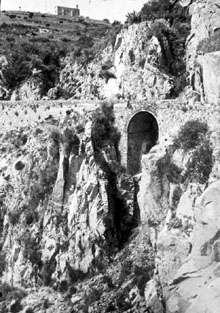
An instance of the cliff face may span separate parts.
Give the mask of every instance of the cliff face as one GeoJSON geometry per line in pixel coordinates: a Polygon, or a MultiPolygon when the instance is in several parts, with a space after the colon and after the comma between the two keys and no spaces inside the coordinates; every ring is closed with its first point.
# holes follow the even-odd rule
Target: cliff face
{"type": "Polygon", "coordinates": [[[188,38],[187,43],[187,68],[190,75],[189,78],[191,86],[199,95],[202,101],[209,102],[218,102],[219,96],[219,54],[219,50],[220,48],[218,39],[219,35],[220,22],[219,15],[220,14],[219,7],[219,1],[194,1],[189,7],[189,11],[192,17],[191,22],[191,33],[188,38]]]}
{"type": "MultiPolygon", "coordinates": [[[[164,300],[166,304],[166,312],[172,313],[207,312],[218,312],[219,302],[218,292],[219,288],[219,264],[218,253],[219,231],[219,203],[218,199],[219,189],[219,129],[214,129],[209,138],[209,144],[210,150],[205,148],[206,142],[199,144],[200,157],[195,164],[193,160],[196,147],[195,144],[190,153],[184,150],[183,146],[179,149],[173,149],[173,146],[152,148],[149,154],[142,158],[142,176],[140,184],[139,203],[142,223],[147,223],[151,240],[155,247],[155,270],[154,279],[148,283],[145,290],[146,301],[148,301],[151,286],[155,284],[159,279],[162,286],[164,300]],[[207,169],[210,163],[210,170],[207,174],[199,167],[202,163],[203,153],[206,160],[204,165],[207,169]],[[203,177],[197,176],[204,172],[208,181],[204,184],[203,177]],[[208,163],[208,153],[214,162],[208,163]],[[190,168],[193,163],[195,167],[192,174],[190,168]]],[[[164,312],[155,310],[155,303],[150,301],[153,312],[164,312]]]]}
{"type": "Polygon", "coordinates": [[[100,99],[114,97],[118,99],[128,98],[141,100],[144,99],[164,99],[169,95],[172,89],[172,77],[162,73],[159,69],[162,63],[163,56],[161,46],[157,38],[150,36],[150,27],[145,23],[134,24],[121,31],[118,35],[114,46],[110,45],[92,62],[85,68],[77,64],[71,64],[67,59],[67,63],[60,75],[60,81],[56,88],[49,92],[49,96],[56,96],[56,92],[77,99],[81,98],[92,99],[100,99]]]}
{"type": "MultiPolygon", "coordinates": [[[[207,282],[211,289],[213,284],[218,288],[218,217],[217,213],[219,169],[219,139],[218,116],[215,105],[209,108],[208,124],[195,120],[189,124],[183,136],[177,136],[178,127],[198,115],[204,118],[204,106],[191,109],[170,101],[161,112],[162,103],[158,104],[158,120],[160,132],[161,144],[153,147],[148,154],[142,156],[141,173],[132,177],[126,173],[120,162],[120,155],[117,144],[119,136],[111,105],[104,105],[102,110],[81,110],[68,101],[68,107],[54,103],[44,120],[33,119],[29,126],[19,127],[18,119],[24,119],[22,115],[16,116],[13,112],[18,112],[12,107],[12,114],[4,106],[4,112],[17,117],[10,125],[2,128],[2,141],[0,165],[1,175],[1,272],[1,310],[7,312],[14,309],[25,313],[28,309],[35,313],[43,310],[63,312],[81,311],[101,313],[110,310],[114,312],[141,312],[147,310],[159,313],[168,312],[187,312],[188,308],[201,307],[193,290],[187,287],[193,285],[195,277],[199,276],[198,299],[203,296],[202,291],[207,282]],[[177,131],[173,132],[174,121],[177,131]]],[[[133,120],[136,111],[135,109],[129,118],[133,120]]],[[[38,114],[43,107],[38,107],[38,114]]]]}
{"type": "MultiPolygon", "coordinates": [[[[53,83],[44,80],[42,70],[38,70],[33,67],[31,76],[22,81],[19,86],[9,92],[2,91],[2,99],[11,98],[11,100],[27,100],[29,99],[38,100],[44,97],[55,100],[59,98],[70,99],[104,99],[112,97],[116,99],[135,99],[140,100],[145,99],[152,100],[165,99],[170,95],[173,88],[173,77],[165,70],[163,70],[164,57],[164,49],[156,36],[152,36],[150,27],[151,23],[144,22],[139,24],[134,24],[122,30],[117,37],[115,43],[109,43],[107,47],[103,50],[98,51],[97,55],[93,61],[88,60],[87,64],[77,61],[73,50],[67,57],[61,59],[62,66],[60,66],[59,73],[54,74],[53,83]],[[56,86],[51,88],[45,94],[46,84],[56,86]]],[[[4,76],[5,66],[2,62],[2,79],[5,80],[4,76]]],[[[169,49],[169,44],[165,49],[169,49]]]]}
{"type": "MultiPolygon", "coordinates": [[[[63,313],[78,307],[84,310],[93,302],[99,299],[102,293],[106,297],[113,287],[124,284],[123,267],[118,266],[118,274],[115,268],[109,269],[109,273],[104,274],[117,253],[128,239],[133,228],[137,226],[139,219],[139,209],[137,203],[137,188],[133,179],[125,174],[120,164],[117,147],[114,137],[108,140],[105,135],[103,146],[100,146],[102,133],[102,129],[95,131],[94,121],[99,119],[103,122],[103,112],[99,111],[81,114],[71,110],[58,120],[48,119],[48,121],[35,123],[35,127],[14,128],[2,135],[1,160],[1,279],[1,296],[3,300],[1,309],[6,311],[14,305],[17,309],[24,307],[24,312],[28,307],[35,312],[41,312],[52,286],[53,290],[48,306],[50,310],[59,309],[63,313]],[[22,288],[29,295],[20,302],[25,293],[20,296],[10,294],[12,289],[19,293],[22,288]],[[94,152],[92,141],[96,140],[97,135],[99,149],[94,152]],[[101,276],[90,282],[83,283],[83,281],[99,274],[101,276]],[[68,294],[68,298],[61,296],[60,292],[68,294]],[[57,296],[59,300],[54,305],[53,301],[57,296]],[[42,305],[36,305],[40,297],[42,305]],[[96,279],[101,279],[97,286],[96,279]],[[81,292],[74,296],[77,290],[81,292]],[[88,288],[88,283],[92,289],[88,288]]],[[[143,241],[143,247],[139,247],[137,236],[132,244],[143,250],[145,246],[150,250],[149,244],[140,236],[139,241],[143,241]]],[[[130,248],[135,264],[142,261],[137,253],[130,248]]],[[[128,252],[121,256],[123,262],[129,262],[127,256],[128,252]]],[[[110,106],[108,118],[114,120],[110,106]]],[[[129,290],[136,285],[132,278],[129,290]]],[[[141,271],[137,277],[145,279],[141,271]]],[[[103,301],[104,306],[110,305],[107,300],[103,301]]],[[[128,278],[130,273],[134,275],[133,271],[129,269],[128,278]]],[[[139,264],[140,269],[146,265],[139,264]]],[[[113,300],[119,296],[114,294],[113,300]]],[[[151,269],[154,265],[147,264],[151,269]]]]}

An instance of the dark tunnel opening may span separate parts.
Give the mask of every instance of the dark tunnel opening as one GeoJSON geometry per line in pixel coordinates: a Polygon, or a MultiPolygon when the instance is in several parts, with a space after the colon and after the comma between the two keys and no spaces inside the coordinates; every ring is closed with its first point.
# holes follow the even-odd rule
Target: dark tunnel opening
{"type": "Polygon", "coordinates": [[[127,161],[127,173],[131,175],[137,175],[141,170],[141,159],[143,154],[147,154],[154,145],[156,145],[158,138],[158,124],[155,117],[149,112],[144,111],[140,112],[133,116],[129,123],[127,131],[128,133],[128,138],[127,161]]]}

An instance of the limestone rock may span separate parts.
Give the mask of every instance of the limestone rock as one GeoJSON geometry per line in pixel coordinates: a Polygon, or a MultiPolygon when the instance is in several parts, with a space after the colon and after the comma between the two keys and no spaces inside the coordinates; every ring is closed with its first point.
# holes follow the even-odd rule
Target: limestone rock
{"type": "Polygon", "coordinates": [[[147,308],[152,310],[155,313],[163,313],[164,311],[163,307],[160,300],[159,299],[157,292],[156,283],[154,280],[150,280],[147,284],[145,290],[145,299],[147,308]]]}
{"type": "Polygon", "coordinates": [[[169,183],[166,177],[161,174],[159,168],[161,163],[161,171],[166,168],[166,154],[164,150],[159,146],[154,146],[151,150],[148,155],[143,155],[142,160],[142,175],[140,185],[140,191],[138,196],[138,200],[140,208],[141,215],[141,219],[144,223],[148,222],[156,225],[163,221],[167,213],[166,209],[163,209],[169,207],[168,201],[169,187],[169,183]]]}
{"type": "Polygon", "coordinates": [[[196,225],[193,234],[193,239],[194,244],[192,252],[194,254],[201,255],[201,253],[208,255],[209,240],[212,245],[214,241],[218,239],[219,224],[220,218],[219,202],[220,200],[219,196],[220,184],[218,180],[216,183],[214,183],[208,188],[206,190],[200,198],[199,198],[195,207],[195,213],[196,225]]]}
{"type": "Polygon", "coordinates": [[[100,99],[113,98],[117,99],[124,98],[142,100],[146,98],[150,100],[165,99],[170,93],[173,87],[172,77],[161,72],[158,69],[162,61],[162,49],[157,38],[153,36],[150,40],[146,40],[146,35],[149,31],[149,26],[144,23],[139,24],[134,24],[123,30],[118,34],[114,48],[110,45],[103,50],[101,54],[101,62],[98,58],[88,64],[86,70],[82,66],[72,62],[68,57],[65,61],[66,65],[60,74],[59,84],[48,92],[48,96],[52,99],[54,99],[59,90],[60,97],[71,97],[74,99],[100,99]],[[107,65],[108,69],[104,69],[107,65]]]}
{"type": "Polygon", "coordinates": [[[217,103],[219,101],[220,97],[219,91],[220,83],[219,77],[220,69],[220,51],[215,51],[217,52],[206,53],[203,55],[198,55],[197,59],[202,68],[202,76],[204,92],[204,95],[207,102],[217,103]]]}
{"type": "Polygon", "coordinates": [[[37,100],[41,99],[42,95],[42,90],[44,87],[41,79],[41,75],[37,77],[34,76],[32,77],[26,81],[18,88],[13,91],[11,96],[11,100],[33,100],[37,100]]]}
{"type": "Polygon", "coordinates": [[[201,197],[197,200],[195,208],[195,225],[191,239],[192,245],[192,250],[184,264],[180,267],[172,281],[170,287],[170,291],[167,292],[167,312],[171,313],[175,312],[182,313],[207,312],[214,313],[219,311],[219,298],[218,296],[220,283],[219,274],[219,234],[219,204],[220,184],[218,180],[217,182],[211,184],[204,192],[201,197]]]}
{"type": "Polygon", "coordinates": [[[156,264],[161,280],[162,284],[166,284],[166,282],[171,282],[174,278],[179,269],[184,262],[188,256],[190,251],[190,242],[188,237],[183,235],[181,229],[176,229],[168,231],[165,229],[160,231],[158,235],[157,244],[158,254],[157,252],[156,264]]]}
{"type": "MultiPolygon", "coordinates": [[[[220,27],[220,18],[219,20],[220,12],[218,7],[219,5],[219,0],[212,1],[206,0],[204,1],[198,0],[191,3],[189,12],[192,16],[191,23],[191,33],[188,38],[187,43],[187,69],[190,74],[190,83],[193,89],[200,94],[202,101],[210,102],[208,101],[218,102],[219,96],[218,90],[219,86],[218,71],[219,73],[219,55],[218,51],[205,54],[203,51],[197,51],[198,44],[204,39],[208,39],[215,34],[215,31],[218,31],[220,27]]],[[[206,44],[210,46],[210,42],[206,44]]]]}
{"type": "Polygon", "coordinates": [[[189,6],[192,2],[194,0],[181,0],[179,1],[181,6],[185,7],[189,6]]]}

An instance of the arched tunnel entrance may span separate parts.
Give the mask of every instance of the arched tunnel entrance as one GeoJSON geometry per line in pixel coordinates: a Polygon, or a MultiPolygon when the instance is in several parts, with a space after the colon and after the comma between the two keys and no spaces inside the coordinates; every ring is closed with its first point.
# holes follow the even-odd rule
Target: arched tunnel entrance
{"type": "Polygon", "coordinates": [[[141,111],[143,112],[139,112],[132,117],[129,123],[127,131],[128,132],[127,164],[127,173],[131,175],[135,175],[141,171],[141,159],[142,155],[148,153],[151,148],[155,145],[158,139],[158,124],[155,117],[150,113],[146,111],[141,111]]]}

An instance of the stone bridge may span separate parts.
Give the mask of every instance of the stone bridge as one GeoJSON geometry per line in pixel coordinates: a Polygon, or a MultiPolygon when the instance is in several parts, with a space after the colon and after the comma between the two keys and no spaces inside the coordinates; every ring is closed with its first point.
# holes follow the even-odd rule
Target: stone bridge
{"type": "MultiPolygon", "coordinates": [[[[122,163],[127,169],[128,173],[135,174],[139,172],[141,155],[148,152],[152,146],[153,146],[159,141],[160,143],[169,141],[170,136],[175,136],[180,126],[189,119],[195,119],[206,120],[209,124],[211,128],[218,127],[220,120],[220,110],[218,105],[212,104],[203,105],[198,102],[191,106],[184,103],[181,103],[176,100],[165,100],[152,102],[148,101],[143,102],[123,103],[114,103],[115,123],[121,134],[121,138],[119,146],[122,163]]],[[[30,101],[26,102],[22,101],[0,101],[0,122],[1,132],[8,131],[24,126],[35,126],[40,122],[42,122],[50,116],[58,119],[66,114],[66,110],[72,110],[82,114],[86,111],[87,113],[92,112],[100,106],[100,101],[91,101],[60,100],[56,101],[30,101]]]]}

